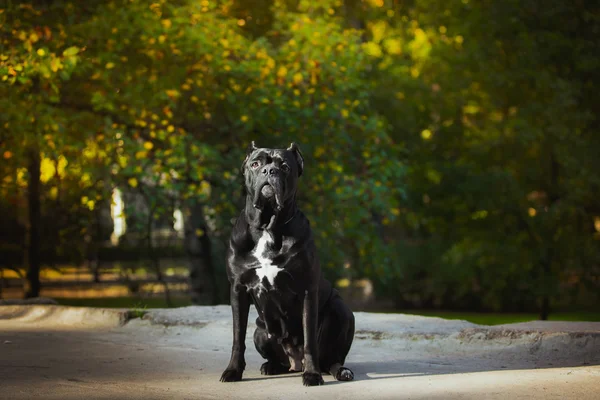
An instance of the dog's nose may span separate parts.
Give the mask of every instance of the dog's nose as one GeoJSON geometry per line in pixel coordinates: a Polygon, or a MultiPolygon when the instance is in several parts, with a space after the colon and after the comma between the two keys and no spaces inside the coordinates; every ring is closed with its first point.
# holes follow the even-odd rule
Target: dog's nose
{"type": "Polygon", "coordinates": [[[273,176],[273,175],[277,175],[279,171],[277,168],[272,167],[270,168],[264,168],[262,172],[263,174],[264,175],[268,175],[266,174],[273,176]]]}

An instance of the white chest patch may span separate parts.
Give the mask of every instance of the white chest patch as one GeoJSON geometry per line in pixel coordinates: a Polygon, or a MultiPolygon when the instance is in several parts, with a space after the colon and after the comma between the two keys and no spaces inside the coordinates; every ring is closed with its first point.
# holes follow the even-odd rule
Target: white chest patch
{"type": "Polygon", "coordinates": [[[271,236],[265,231],[262,236],[259,240],[253,252],[253,256],[258,260],[260,267],[256,269],[256,274],[261,282],[265,276],[272,287],[273,287],[275,278],[279,272],[283,270],[282,268],[278,268],[276,265],[272,264],[272,260],[266,256],[266,248],[268,244],[272,243],[271,236]]]}

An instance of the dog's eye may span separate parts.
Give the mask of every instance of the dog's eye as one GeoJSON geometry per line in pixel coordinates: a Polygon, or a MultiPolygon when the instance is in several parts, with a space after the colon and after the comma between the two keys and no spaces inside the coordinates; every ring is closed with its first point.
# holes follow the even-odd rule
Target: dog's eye
{"type": "Polygon", "coordinates": [[[283,170],[285,172],[289,172],[290,168],[287,164],[283,164],[282,166],[281,164],[281,170],[283,170]]]}
{"type": "Polygon", "coordinates": [[[259,167],[260,166],[260,162],[256,161],[254,161],[253,163],[252,161],[251,168],[255,169],[259,167]]]}

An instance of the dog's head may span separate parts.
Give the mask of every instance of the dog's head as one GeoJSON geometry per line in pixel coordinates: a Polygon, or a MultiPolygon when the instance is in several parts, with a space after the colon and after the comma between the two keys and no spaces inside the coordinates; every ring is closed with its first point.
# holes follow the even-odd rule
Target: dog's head
{"type": "Polygon", "coordinates": [[[242,171],[244,175],[246,191],[252,200],[253,207],[261,211],[268,206],[276,213],[283,209],[287,201],[294,198],[296,192],[297,180],[302,175],[304,166],[304,159],[297,145],[293,143],[286,149],[261,148],[256,146],[254,140],[248,150],[247,155],[242,165],[242,171]]]}

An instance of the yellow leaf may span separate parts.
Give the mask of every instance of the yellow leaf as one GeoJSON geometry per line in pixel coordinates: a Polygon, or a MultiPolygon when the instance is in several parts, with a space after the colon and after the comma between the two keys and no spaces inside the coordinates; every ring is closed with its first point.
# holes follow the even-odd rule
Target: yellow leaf
{"type": "Polygon", "coordinates": [[[63,56],[67,57],[76,55],[79,51],[79,48],[74,46],[72,46],[63,51],[63,56]]]}
{"type": "Polygon", "coordinates": [[[151,150],[154,146],[152,142],[148,141],[147,140],[144,144],[144,148],[148,150],[151,150]]]}
{"type": "Polygon", "coordinates": [[[287,74],[287,68],[283,66],[282,66],[278,69],[277,74],[277,76],[280,77],[285,77],[287,74]]]}
{"type": "Polygon", "coordinates": [[[247,122],[248,120],[248,116],[244,115],[242,115],[240,119],[242,122],[247,122]]]}
{"type": "Polygon", "coordinates": [[[43,57],[45,54],[45,50],[43,49],[39,49],[38,48],[37,53],[40,57],[43,57]]]}
{"type": "Polygon", "coordinates": [[[202,181],[200,185],[199,192],[199,193],[204,195],[209,196],[211,192],[211,188],[210,184],[206,181],[202,181]]]}
{"type": "Polygon", "coordinates": [[[64,176],[64,173],[66,168],[68,164],[68,161],[63,155],[59,156],[57,164],[57,175],[62,176],[64,176]]]}
{"type": "Polygon", "coordinates": [[[138,186],[138,182],[136,178],[130,178],[128,181],[129,185],[134,188],[138,186]]]}
{"type": "Polygon", "coordinates": [[[110,62],[106,64],[105,67],[106,69],[110,69],[114,68],[115,64],[111,62],[110,62]]]}
{"type": "Polygon", "coordinates": [[[299,73],[294,74],[293,78],[293,82],[296,84],[298,84],[303,81],[303,77],[301,73],[297,72],[299,73]]]}
{"type": "Polygon", "coordinates": [[[136,151],[135,158],[137,159],[141,159],[146,157],[147,156],[147,152],[145,151],[138,151],[137,153],[136,151]]]}
{"type": "Polygon", "coordinates": [[[343,279],[339,279],[336,283],[338,288],[344,288],[349,287],[351,282],[350,281],[348,278],[341,278],[343,279]]]}
{"type": "Polygon", "coordinates": [[[172,24],[171,20],[167,19],[161,21],[162,24],[165,29],[169,29],[172,25],[172,24]]]}
{"type": "Polygon", "coordinates": [[[389,54],[397,55],[402,53],[402,49],[400,41],[397,39],[388,39],[384,42],[384,46],[389,54]]]}
{"type": "Polygon", "coordinates": [[[374,42],[377,43],[381,42],[381,41],[385,35],[386,31],[388,28],[387,22],[380,20],[372,25],[371,29],[372,33],[372,37],[374,42]]]}
{"type": "Polygon", "coordinates": [[[369,42],[363,45],[363,47],[365,52],[369,55],[376,57],[381,57],[382,53],[381,48],[377,43],[371,42],[369,42]]]}
{"type": "Polygon", "coordinates": [[[51,179],[55,176],[56,172],[55,168],[54,163],[51,159],[44,157],[41,162],[40,169],[41,174],[40,175],[40,181],[44,183],[48,182],[51,179]]]}
{"type": "Polygon", "coordinates": [[[535,217],[537,213],[536,209],[534,208],[529,208],[528,211],[529,216],[531,217],[535,217]]]}
{"type": "Polygon", "coordinates": [[[348,110],[344,109],[342,109],[341,112],[342,117],[344,118],[348,118],[349,114],[348,110]]]}
{"type": "Polygon", "coordinates": [[[175,129],[173,125],[169,125],[167,128],[168,133],[169,132],[173,132],[175,129]]]}
{"type": "Polygon", "coordinates": [[[426,129],[421,132],[421,137],[425,140],[429,140],[431,138],[432,134],[431,130],[427,129],[426,129]]]}
{"type": "Polygon", "coordinates": [[[83,185],[87,185],[91,180],[91,177],[89,173],[85,173],[81,175],[80,181],[83,185]]]}
{"type": "Polygon", "coordinates": [[[467,114],[476,114],[478,113],[480,109],[479,106],[478,106],[474,104],[470,104],[464,107],[463,108],[463,112],[467,114]]]}
{"type": "Polygon", "coordinates": [[[204,231],[201,229],[196,229],[195,234],[196,232],[196,236],[201,237],[204,235],[204,231]]]}

